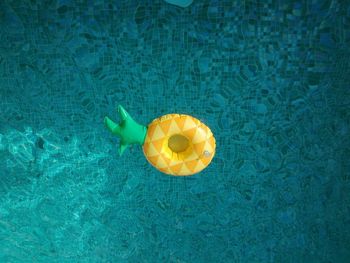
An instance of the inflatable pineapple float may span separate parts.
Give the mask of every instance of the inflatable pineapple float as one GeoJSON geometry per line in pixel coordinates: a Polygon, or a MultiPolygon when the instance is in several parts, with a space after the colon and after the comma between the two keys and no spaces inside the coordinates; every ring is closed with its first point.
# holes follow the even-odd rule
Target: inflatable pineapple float
{"type": "Polygon", "coordinates": [[[119,154],[122,155],[126,148],[132,144],[138,144],[142,145],[144,154],[147,160],[156,168],[160,171],[169,174],[177,176],[185,176],[194,174],[200,172],[209,165],[215,154],[216,145],[214,136],[208,127],[197,119],[191,116],[182,114],[167,114],[152,121],[147,127],[140,124],[133,120],[123,107],[119,105],[117,110],[122,121],[118,124],[106,116],[104,122],[109,131],[120,137],[121,141],[120,143],[119,154]]]}

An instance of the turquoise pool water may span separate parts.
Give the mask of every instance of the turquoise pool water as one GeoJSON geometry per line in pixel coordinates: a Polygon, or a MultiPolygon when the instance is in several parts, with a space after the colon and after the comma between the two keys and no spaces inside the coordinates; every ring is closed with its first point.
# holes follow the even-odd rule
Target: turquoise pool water
{"type": "Polygon", "coordinates": [[[0,8],[0,262],[172,262],[181,263],[204,262],[270,262],[345,263],[350,261],[350,15],[349,2],[340,0],[280,1],[267,0],[217,1],[196,0],[185,9],[159,0],[143,1],[1,0],[0,8]],[[115,109],[121,103],[138,122],[145,124],[166,113],[185,113],[200,119],[212,129],[217,141],[217,154],[208,168],[196,176],[176,178],[162,174],[149,165],[139,146],[128,149],[122,158],[117,155],[119,141],[102,126],[105,115],[118,119],[115,109]]]}

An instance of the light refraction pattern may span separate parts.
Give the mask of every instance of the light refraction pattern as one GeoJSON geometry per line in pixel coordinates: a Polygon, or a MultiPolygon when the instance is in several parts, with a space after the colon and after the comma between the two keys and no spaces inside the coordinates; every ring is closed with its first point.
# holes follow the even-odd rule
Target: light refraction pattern
{"type": "Polygon", "coordinates": [[[230,0],[195,0],[185,9],[160,0],[109,0],[83,1],[61,0],[0,0],[0,262],[174,262],[178,263],[219,262],[347,263],[350,257],[350,20],[350,5],[348,0],[292,0],[288,1],[230,0]],[[209,126],[216,138],[216,155],[208,168],[191,177],[175,177],[162,174],[151,166],[144,157],[141,147],[130,147],[122,157],[118,157],[118,138],[111,136],[103,124],[103,116],[114,114],[119,103],[139,122],[146,125],[155,118],[170,113],[189,114],[209,126]]]}

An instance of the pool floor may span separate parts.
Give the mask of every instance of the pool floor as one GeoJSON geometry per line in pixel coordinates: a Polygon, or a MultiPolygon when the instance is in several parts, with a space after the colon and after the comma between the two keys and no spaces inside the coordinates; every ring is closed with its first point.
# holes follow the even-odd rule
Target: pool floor
{"type": "Polygon", "coordinates": [[[172,262],[176,263],[219,262],[348,263],[350,255],[350,2],[338,0],[283,1],[265,0],[219,1],[195,0],[187,7],[181,7],[159,0],[143,1],[1,0],[0,5],[0,262],[172,262]],[[116,108],[121,103],[135,120],[146,125],[156,118],[169,113],[180,113],[194,116],[210,127],[216,139],[216,155],[207,169],[191,177],[176,177],[163,174],[149,165],[139,145],[129,148],[122,157],[118,156],[119,140],[104,127],[103,118],[107,115],[118,121],[116,108]]]}

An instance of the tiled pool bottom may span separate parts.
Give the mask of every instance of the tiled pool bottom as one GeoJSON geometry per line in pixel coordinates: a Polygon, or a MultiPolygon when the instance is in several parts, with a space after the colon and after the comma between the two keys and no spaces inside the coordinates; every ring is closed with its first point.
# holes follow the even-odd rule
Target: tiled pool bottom
{"type": "Polygon", "coordinates": [[[216,262],[318,262],[347,263],[350,257],[350,133],[350,9],[347,1],[195,1],[188,8],[182,8],[159,1],[74,1],[65,0],[44,1],[5,0],[0,2],[0,262],[216,262]],[[115,107],[121,103],[136,120],[144,124],[161,115],[174,112],[190,114],[206,123],[217,138],[217,154],[210,166],[197,176],[177,178],[161,174],[148,164],[139,147],[130,148],[122,158],[117,156],[118,141],[103,126],[103,117],[107,114],[117,120],[115,107]]]}

